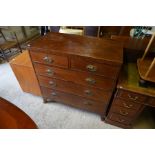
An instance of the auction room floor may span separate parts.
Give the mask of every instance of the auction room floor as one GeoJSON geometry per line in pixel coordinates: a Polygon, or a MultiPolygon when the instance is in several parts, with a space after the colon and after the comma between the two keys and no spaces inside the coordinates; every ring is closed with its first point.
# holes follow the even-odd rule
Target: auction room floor
{"type": "Polygon", "coordinates": [[[6,99],[14,104],[20,108],[30,116],[35,122],[38,126],[39,128],[54,129],[52,128],[67,129],[79,129],[83,128],[88,129],[114,129],[119,128],[108,124],[107,124],[102,121],[101,122],[100,116],[93,113],[91,113],[73,108],[62,104],[56,103],[52,103],[44,104],[42,98],[37,96],[32,95],[28,93],[24,93],[21,89],[15,76],[11,69],[9,63],[2,63],[4,64],[0,64],[0,96],[6,99]]]}

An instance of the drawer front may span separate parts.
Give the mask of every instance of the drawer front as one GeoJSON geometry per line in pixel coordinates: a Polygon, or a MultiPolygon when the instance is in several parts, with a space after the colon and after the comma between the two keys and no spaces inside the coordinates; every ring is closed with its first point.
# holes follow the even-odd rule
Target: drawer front
{"type": "Polygon", "coordinates": [[[116,97],[115,97],[112,104],[118,106],[120,106],[127,109],[132,109],[139,110],[141,106],[141,104],[129,101],[126,101],[122,99],[120,99],[116,97]]]}
{"type": "Polygon", "coordinates": [[[110,112],[108,115],[108,119],[112,120],[113,121],[117,121],[115,122],[121,123],[126,125],[131,124],[131,119],[118,114],[117,114],[110,112]]]}
{"type": "Polygon", "coordinates": [[[117,95],[117,97],[123,98],[124,100],[136,102],[140,103],[144,103],[146,101],[147,97],[143,95],[128,91],[124,90],[118,90],[117,95]]]}
{"type": "Polygon", "coordinates": [[[31,57],[33,62],[35,62],[49,65],[54,66],[62,67],[64,68],[68,68],[68,58],[64,56],[52,55],[47,54],[38,52],[30,52],[31,57]]]}
{"type": "Polygon", "coordinates": [[[112,105],[111,109],[110,110],[111,112],[119,114],[126,117],[132,117],[136,116],[136,115],[138,111],[136,110],[128,109],[121,107],[112,105]]]}
{"type": "Polygon", "coordinates": [[[116,79],[120,68],[118,67],[112,66],[105,64],[101,63],[97,63],[90,61],[85,60],[85,59],[80,58],[76,57],[78,58],[71,58],[71,68],[75,70],[81,70],[90,72],[94,74],[102,75],[106,77],[113,78],[111,79],[116,79]]]}
{"type": "Polygon", "coordinates": [[[104,78],[100,76],[94,75],[90,74],[92,73],[87,73],[74,71],[66,70],[58,68],[45,66],[46,65],[34,64],[35,70],[37,74],[37,75],[41,75],[45,76],[59,79],[75,83],[80,84],[86,86],[90,86],[98,88],[100,88],[106,91],[110,91],[113,90],[114,84],[115,86],[115,81],[112,81],[112,80],[108,78],[104,78]]]}
{"type": "Polygon", "coordinates": [[[56,90],[58,90],[69,93],[76,95],[77,95],[88,98],[88,99],[92,99],[103,102],[103,104],[107,104],[108,103],[111,96],[112,92],[108,91],[105,91],[98,89],[90,87],[86,86],[88,87],[81,86],[83,85],[78,85],[71,82],[67,82],[65,81],[52,78],[50,78],[42,76],[38,76],[38,78],[40,85],[45,87],[52,88],[56,90]]]}
{"type": "Polygon", "coordinates": [[[80,97],[78,97],[78,96],[66,93],[51,89],[43,87],[41,87],[42,92],[44,97],[48,99],[48,101],[56,101],[61,103],[61,102],[78,108],[94,112],[101,114],[104,114],[105,112],[105,105],[101,104],[103,103],[97,102],[90,100],[80,97]]]}

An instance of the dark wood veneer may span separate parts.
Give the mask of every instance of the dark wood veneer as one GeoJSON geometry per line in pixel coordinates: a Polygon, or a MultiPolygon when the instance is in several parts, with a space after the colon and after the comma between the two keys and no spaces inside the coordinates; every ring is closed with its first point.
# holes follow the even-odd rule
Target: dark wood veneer
{"type": "Polygon", "coordinates": [[[74,57],[76,58],[71,58],[71,69],[77,70],[81,70],[89,72],[91,72],[98,75],[102,75],[106,77],[112,78],[113,79],[117,78],[117,76],[119,72],[119,70],[120,68],[114,65],[109,65],[102,63],[97,63],[90,60],[87,60],[83,58],[83,59],[80,57],[74,57]],[[89,69],[89,66],[93,66],[95,71],[94,72],[92,67],[92,72],[90,67],[89,69]]]}
{"type": "Polygon", "coordinates": [[[111,92],[109,91],[105,91],[100,89],[94,88],[88,86],[76,85],[72,82],[68,82],[66,81],[60,80],[53,78],[46,77],[42,76],[38,76],[38,79],[41,87],[42,86],[47,87],[52,89],[59,90],[64,92],[69,93],[76,95],[82,96],[83,97],[87,97],[85,98],[96,100],[104,103],[108,103],[109,101],[110,95],[111,97],[111,92]]]}
{"type": "Polygon", "coordinates": [[[29,50],[33,64],[40,86],[43,98],[45,102],[53,101],[60,102],[82,109],[94,112],[100,114],[102,118],[105,118],[107,108],[114,89],[116,84],[117,78],[122,64],[123,54],[123,49],[122,44],[117,43],[114,41],[104,39],[100,39],[93,37],[73,35],[56,33],[50,33],[45,36],[39,38],[31,42],[29,50]]]}
{"type": "Polygon", "coordinates": [[[45,65],[35,64],[34,65],[36,72],[36,74],[39,75],[55,78],[62,80],[69,81],[67,82],[72,82],[78,84],[84,85],[85,86],[89,86],[97,88],[100,88],[107,91],[112,91],[115,85],[115,81],[111,80],[110,78],[106,78],[92,74],[87,72],[83,72],[67,70],[59,68],[46,66],[45,65]],[[52,73],[48,73],[47,70],[50,70],[51,72],[52,73]],[[90,82],[93,81],[95,82],[90,82]]]}
{"type": "Polygon", "coordinates": [[[55,101],[66,104],[82,109],[97,113],[103,115],[105,110],[106,104],[101,103],[103,102],[99,102],[91,100],[90,100],[74,95],[66,93],[52,89],[44,88],[46,87],[41,87],[41,88],[43,95],[44,96],[46,97],[48,101],[55,101]]]}
{"type": "Polygon", "coordinates": [[[136,64],[132,63],[131,63],[124,65],[124,66],[120,75],[118,84],[117,85],[117,90],[115,94],[115,96],[110,107],[109,113],[108,114],[105,120],[109,123],[111,124],[125,128],[131,128],[136,120],[136,119],[144,109],[147,106],[151,106],[155,107],[155,88],[150,85],[146,88],[139,86],[139,76],[137,71],[136,64]],[[120,121],[118,121],[119,119],[120,117],[120,121]]]}
{"type": "Polygon", "coordinates": [[[36,52],[31,52],[31,56],[34,62],[48,65],[60,67],[64,68],[68,68],[68,58],[64,56],[53,55],[44,53],[39,53],[39,54],[36,52]]]}
{"type": "Polygon", "coordinates": [[[121,63],[122,65],[123,57],[123,47],[122,43],[118,43],[118,42],[106,39],[101,39],[93,37],[83,36],[74,35],[70,34],[64,34],[56,33],[52,32],[54,33],[48,33],[48,34],[33,41],[29,44],[31,45],[30,50],[34,50],[37,52],[43,52],[49,54],[67,55],[79,56],[91,58],[96,59],[95,61],[103,62],[109,64],[114,64],[120,66],[121,63]]]}

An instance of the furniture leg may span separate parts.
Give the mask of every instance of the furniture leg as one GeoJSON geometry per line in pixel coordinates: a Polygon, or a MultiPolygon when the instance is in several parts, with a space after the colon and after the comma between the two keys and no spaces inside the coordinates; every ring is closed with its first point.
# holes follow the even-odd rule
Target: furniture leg
{"type": "Polygon", "coordinates": [[[102,117],[101,115],[101,120],[104,121],[105,121],[105,117],[106,118],[104,114],[102,117]]]}
{"type": "Polygon", "coordinates": [[[49,102],[54,102],[56,101],[48,98],[43,98],[43,103],[47,104],[45,103],[49,102]]]}
{"type": "Polygon", "coordinates": [[[45,98],[43,98],[43,103],[46,104],[47,103],[47,99],[45,98]]]}

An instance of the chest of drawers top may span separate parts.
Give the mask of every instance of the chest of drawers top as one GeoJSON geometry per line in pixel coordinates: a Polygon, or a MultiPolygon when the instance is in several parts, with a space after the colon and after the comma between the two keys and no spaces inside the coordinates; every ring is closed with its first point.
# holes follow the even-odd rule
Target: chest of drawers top
{"type": "Polygon", "coordinates": [[[112,65],[116,65],[120,66],[121,63],[122,65],[123,57],[123,51],[122,44],[119,43],[111,40],[105,39],[101,39],[93,37],[83,36],[81,36],[69,34],[55,33],[52,32],[35,40],[30,43],[30,47],[29,50],[31,51],[38,52],[42,52],[48,54],[62,55],[79,56],[86,57],[89,59],[95,59],[96,62],[101,62],[112,65]]]}
{"type": "Polygon", "coordinates": [[[139,85],[140,76],[139,75],[137,67],[135,63],[127,63],[129,64],[125,64],[122,69],[118,82],[117,87],[118,89],[122,89],[128,91],[139,94],[150,97],[154,97],[155,99],[155,84],[153,83],[148,84],[147,87],[143,87],[139,85]]]}
{"type": "Polygon", "coordinates": [[[146,88],[139,85],[139,82],[140,78],[138,72],[137,67],[135,63],[130,63],[123,66],[125,67],[121,68],[123,69],[120,75],[118,82],[117,87],[120,93],[118,93],[119,96],[124,98],[125,97],[126,99],[130,99],[134,100],[139,103],[142,104],[155,107],[155,84],[153,83],[148,83],[147,87],[146,88]],[[126,93],[121,93],[124,92],[126,93]]]}

